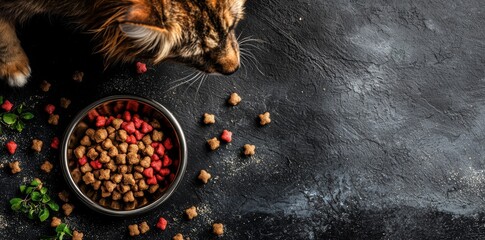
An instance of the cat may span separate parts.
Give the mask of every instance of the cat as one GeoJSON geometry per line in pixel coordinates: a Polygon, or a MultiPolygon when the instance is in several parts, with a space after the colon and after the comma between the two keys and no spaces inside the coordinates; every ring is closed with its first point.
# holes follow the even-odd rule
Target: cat
{"type": "Polygon", "coordinates": [[[85,32],[93,34],[93,39],[99,43],[97,51],[103,55],[107,64],[134,62],[136,58],[144,57],[150,63],[156,64],[164,60],[169,59],[186,64],[204,72],[228,75],[236,72],[240,64],[240,54],[239,47],[235,33],[235,29],[239,22],[244,16],[244,5],[247,0],[0,0],[0,79],[6,80],[11,87],[22,87],[27,83],[31,73],[28,59],[16,35],[16,25],[28,21],[32,16],[41,14],[64,17],[85,32]]]}

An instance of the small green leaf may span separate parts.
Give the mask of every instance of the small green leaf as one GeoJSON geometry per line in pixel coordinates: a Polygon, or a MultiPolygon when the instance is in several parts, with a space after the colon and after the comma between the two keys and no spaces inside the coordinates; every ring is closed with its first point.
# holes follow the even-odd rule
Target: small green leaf
{"type": "Polygon", "coordinates": [[[65,233],[64,232],[60,232],[62,233],[58,234],[58,238],[59,240],[63,240],[65,233]]]}
{"type": "Polygon", "coordinates": [[[72,236],[72,232],[70,228],[68,227],[65,229],[65,233],[69,235],[70,236],[72,236]]]}
{"type": "Polygon", "coordinates": [[[25,193],[26,187],[26,185],[21,185],[20,188],[21,193],[25,193]]]}
{"type": "Polygon", "coordinates": [[[19,211],[21,208],[22,207],[20,201],[19,203],[13,204],[11,205],[11,209],[15,211],[19,211]]]}
{"type": "Polygon", "coordinates": [[[32,192],[34,189],[34,187],[27,187],[25,193],[28,194],[32,193],[32,192]]]}
{"type": "Polygon", "coordinates": [[[17,108],[17,112],[20,114],[23,112],[24,104],[20,104],[17,108]]]}
{"type": "Polygon", "coordinates": [[[21,118],[26,119],[24,120],[29,120],[35,117],[34,116],[31,112],[24,112],[26,113],[22,113],[21,118]]]}
{"type": "Polygon", "coordinates": [[[38,180],[34,179],[30,184],[31,186],[36,187],[41,184],[40,183],[38,180]]]}
{"type": "Polygon", "coordinates": [[[22,131],[25,127],[25,125],[22,121],[18,120],[14,125],[14,127],[18,132],[22,132],[22,131]]]}
{"type": "Polygon", "coordinates": [[[39,192],[35,191],[33,193],[32,191],[31,197],[33,201],[40,201],[42,198],[42,196],[39,192]]]}
{"type": "Polygon", "coordinates": [[[8,113],[3,115],[2,119],[7,125],[11,125],[15,123],[17,120],[18,116],[15,114],[11,113],[8,113]]]}
{"type": "Polygon", "coordinates": [[[56,232],[59,233],[63,233],[67,230],[65,229],[68,229],[67,225],[64,223],[62,223],[56,227],[56,232]]]}
{"type": "Polygon", "coordinates": [[[18,204],[19,204],[23,201],[22,200],[21,198],[11,198],[13,199],[9,199],[11,200],[9,201],[11,205],[18,204]]]}
{"type": "Polygon", "coordinates": [[[47,203],[51,200],[49,196],[47,195],[43,195],[42,198],[42,203],[47,203]]]}
{"type": "Polygon", "coordinates": [[[48,208],[43,208],[40,212],[38,216],[41,222],[45,221],[49,216],[49,212],[48,208]]]}
{"type": "Polygon", "coordinates": [[[47,191],[47,188],[46,187],[42,187],[40,190],[40,193],[43,195],[45,195],[47,191]]]}
{"type": "Polygon", "coordinates": [[[30,219],[34,219],[34,210],[32,209],[30,209],[28,213],[28,218],[30,219]]]}
{"type": "Polygon", "coordinates": [[[59,209],[59,205],[53,201],[52,200],[47,203],[47,204],[51,210],[56,211],[60,210],[59,209]]]}

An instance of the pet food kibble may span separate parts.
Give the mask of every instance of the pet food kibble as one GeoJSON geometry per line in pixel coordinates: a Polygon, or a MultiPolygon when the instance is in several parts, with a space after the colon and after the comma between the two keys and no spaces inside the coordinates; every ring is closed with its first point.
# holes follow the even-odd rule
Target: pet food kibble
{"type": "Polygon", "coordinates": [[[128,191],[128,192],[124,194],[123,199],[124,202],[133,202],[135,200],[134,197],[133,193],[132,191],[128,191]]]}
{"type": "Polygon", "coordinates": [[[150,157],[147,156],[145,157],[140,161],[140,165],[145,168],[149,168],[151,163],[151,161],[150,157]]]}
{"type": "Polygon", "coordinates": [[[213,226],[213,232],[214,234],[219,236],[223,234],[224,232],[224,227],[222,223],[214,223],[213,226]]]}
{"type": "Polygon", "coordinates": [[[83,157],[85,155],[86,151],[86,147],[84,146],[79,146],[74,150],[74,154],[78,159],[83,157]]]}
{"type": "Polygon", "coordinates": [[[173,238],[173,240],[184,240],[183,235],[180,233],[176,234],[173,238]]]}
{"type": "Polygon", "coordinates": [[[207,113],[204,113],[204,118],[203,120],[204,124],[214,124],[215,122],[215,115],[207,113]]]}
{"type": "Polygon", "coordinates": [[[96,119],[96,124],[94,124],[98,127],[104,127],[106,125],[106,121],[107,121],[106,117],[102,116],[97,116],[96,119]]]}
{"type": "Polygon", "coordinates": [[[120,128],[123,122],[123,120],[118,118],[114,119],[112,122],[112,126],[117,130],[120,128]]]}
{"type": "Polygon", "coordinates": [[[159,189],[159,185],[157,184],[153,185],[151,185],[148,190],[149,190],[150,193],[154,193],[159,189]]]}
{"type": "Polygon", "coordinates": [[[188,219],[191,220],[196,217],[198,216],[197,210],[195,206],[193,206],[185,210],[185,213],[188,219]]]}
{"type": "Polygon", "coordinates": [[[19,161],[15,161],[10,163],[9,162],[9,167],[10,167],[12,175],[13,174],[15,174],[21,171],[20,164],[20,162],[19,161]]]}
{"type": "Polygon", "coordinates": [[[227,130],[223,130],[222,134],[221,135],[221,140],[222,140],[228,143],[232,141],[232,132],[227,130]]]}
{"type": "Polygon", "coordinates": [[[60,200],[64,202],[68,202],[69,200],[69,194],[68,192],[64,190],[65,191],[59,192],[58,196],[60,200]]]}
{"type": "Polygon", "coordinates": [[[44,92],[48,92],[50,90],[51,84],[48,82],[44,80],[40,85],[41,90],[44,92]]]}
{"type": "Polygon", "coordinates": [[[45,161],[41,166],[41,170],[47,173],[50,173],[53,167],[53,166],[49,161],[45,161]]]}
{"type": "Polygon", "coordinates": [[[10,141],[6,143],[6,147],[8,152],[9,152],[9,154],[13,155],[15,152],[17,148],[17,144],[13,141],[10,141]]]}
{"type": "Polygon", "coordinates": [[[238,105],[241,101],[241,97],[236,93],[232,93],[229,98],[228,101],[229,104],[233,106],[234,106],[238,105]]]}
{"type": "Polygon", "coordinates": [[[85,72],[79,71],[75,71],[72,76],[72,78],[75,82],[79,82],[79,83],[83,81],[84,73],[85,72]]]}
{"type": "Polygon", "coordinates": [[[79,232],[75,230],[73,233],[72,238],[72,240],[82,240],[83,238],[83,233],[79,232]]]}
{"type": "Polygon", "coordinates": [[[51,223],[50,226],[52,227],[56,227],[62,223],[61,219],[60,219],[56,217],[52,217],[51,223]]]}
{"type": "Polygon", "coordinates": [[[152,139],[151,139],[150,135],[146,135],[142,138],[142,142],[147,146],[151,144],[152,143],[152,139]]]}
{"type": "Polygon", "coordinates": [[[113,147],[113,143],[111,139],[107,139],[102,142],[102,147],[106,150],[111,149],[109,148],[113,147]]]}
{"type": "Polygon", "coordinates": [[[13,105],[9,100],[5,100],[1,106],[0,107],[7,112],[10,112],[13,107],[13,105]]]}
{"type": "Polygon", "coordinates": [[[60,142],[58,137],[54,137],[51,142],[50,147],[53,149],[58,149],[60,142]]]}
{"type": "Polygon", "coordinates": [[[100,169],[100,174],[98,179],[101,180],[109,180],[110,178],[110,169],[100,169]]]}
{"type": "Polygon", "coordinates": [[[207,171],[204,170],[201,170],[199,175],[198,177],[199,181],[200,179],[205,185],[211,177],[211,173],[210,175],[207,171]]]}
{"type": "Polygon", "coordinates": [[[220,141],[215,137],[214,138],[207,140],[207,142],[209,146],[210,149],[214,151],[214,150],[218,149],[220,145],[220,141]]]}
{"type": "Polygon", "coordinates": [[[271,121],[270,117],[270,113],[268,112],[266,112],[262,114],[259,114],[260,121],[260,125],[264,126],[265,125],[269,124],[271,121]]]}
{"type": "Polygon", "coordinates": [[[50,115],[54,113],[55,109],[55,106],[51,104],[47,104],[44,109],[44,111],[50,115]]]}
{"type": "Polygon", "coordinates": [[[96,180],[92,185],[93,189],[95,190],[99,190],[101,186],[102,182],[100,180],[96,180]]]}
{"type": "Polygon", "coordinates": [[[105,187],[107,191],[111,193],[116,188],[117,184],[110,181],[105,181],[104,183],[104,187],[105,187]]]}
{"type": "Polygon", "coordinates": [[[134,225],[129,225],[128,227],[130,236],[136,236],[140,235],[140,233],[139,228],[137,224],[132,224],[134,225]]]}
{"type": "Polygon", "coordinates": [[[108,134],[106,129],[100,129],[96,130],[96,131],[94,135],[94,140],[98,143],[102,142],[103,141],[107,138],[108,134]]]}
{"type": "MultiPolygon", "coordinates": [[[[95,182],[95,179],[94,174],[90,173],[92,172],[87,172],[82,178],[85,184],[88,185],[95,182]]],[[[84,166],[88,166],[90,165],[86,165],[84,166]]]]}
{"type": "Polygon", "coordinates": [[[99,153],[94,149],[96,148],[90,148],[86,154],[86,156],[92,160],[95,160],[99,155],[99,153]]]}
{"type": "Polygon", "coordinates": [[[108,156],[108,152],[107,151],[103,151],[103,153],[102,151],[99,158],[99,162],[102,163],[107,163],[112,159],[108,156]]]}
{"type": "Polygon", "coordinates": [[[74,205],[68,203],[64,203],[62,206],[62,208],[64,212],[65,215],[68,216],[71,214],[74,208],[74,205]]]}
{"type": "Polygon", "coordinates": [[[249,156],[251,156],[255,154],[255,145],[247,144],[245,144],[244,147],[244,155],[249,156]]]}
{"type": "Polygon", "coordinates": [[[43,146],[43,142],[42,141],[37,139],[33,139],[32,144],[32,145],[31,149],[35,151],[36,152],[41,152],[43,146]]]}
{"type": "Polygon", "coordinates": [[[115,146],[111,146],[113,147],[109,148],[108,152],[108,156],[112,158],[116,157],[116,155],[117,157],[119,153],[117,148],[115,146]]]}
{"type": "Polygon", "coordinates": [[[133,185],[135,184],[135,180],[133,176],[133,174],[123,174],[123,183],[126,185],[133,185]]]}
{"type": "Polygon", "coordinates": [[[163,132],[157,131],[158,130],[153,130],[152,135],[152,140],[155,141],[162,141],[163,137],[163,132]]]}
{"type": "Polygon", "coordinates": [[[91,146],[91,141],[89,136],[86,135],[81,139],[80,144],[84,146],[91,146]]]}
{"type": "Polygon", "coordinates": [[[139,226],[139,227],[141,234],[147,233],[146,232],[150,229],[146,221],[142,222],[139,226]]]}
{"type": "Polygon", "coordinates": [[[55,126],[56,125],[58,125],[59,121],[59,115],[57,114],[52,114],[49,116],[48,123],[55,126]]]}
{"type": "Polygon", "coordinates": [[[145,63],[137,62],[136,65],[136,70],[138,74],[142,74],[146,72],[147,70],[146,64],[145,63]]]}
{"type": "Polygon", "coordinates": [[[75,183],[79,183],[80,179],[81,181],[82,175],[79,169],[75,168],[77,169],[73,169],[75,170],[71,171],[71,175],[73,180],[75,183]]]}
{"type": "Polygon", "coordinates": [[[161,217],[160,216],[158,223],[157,221],[156,227],[162,230],[165,230],[167,226],[168,222],[165,218],[161,217]]]}
{"type": "Polygon", "coordinates": [[[60,106],[65,109],[67,109],[71,103],[71,100],[63,97],[63,98],[60,99],[60,106]]]}

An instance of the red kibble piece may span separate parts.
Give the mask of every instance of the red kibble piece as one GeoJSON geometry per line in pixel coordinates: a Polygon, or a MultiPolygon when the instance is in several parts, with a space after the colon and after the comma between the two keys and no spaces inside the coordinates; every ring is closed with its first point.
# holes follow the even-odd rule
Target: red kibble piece
{"type": "Polygon", "coordinates": [[[157,184],[157,180],[155,176],[152,177],[147,179],[146,182],[146,183],[150,185],[154,185],[157,184]]]}
{"type": "Polygon", "coordinates": [[[141,140],[144,136],[146,134],[141,133],[140,131],[136,130],[135,132],[135,136],[137,140],[141,140]]]}
{"type": "Polygon", "coordinates": [[[168,223],[166,219],[162,217],[160,217],[158,223],[157,221],[156,227],[162,230],[165,230],[167,226],[168,223]]]}
{"type": "Polygon", "coordinates": [[[96,124],[94,124],[98,127],[104,127],[106,124],[106,119],[107,121],[106,117],[102,116],[97,116],[96,119],[96,124]]]}
{"type": "Polygon", "coordinates": [[[123,114],[123,120],[127,122],[131,121],[131,113],[129,111],[125,111],[123,114]]]}
{"type": "Polygon", "coordinates": [[[88,119],[91,121],[95,120],[99,115],[99,113],[95,110],[97,109],[92,109],[94,110],[89,111],[87,115],[88,115],[88,119]]]}
{"type": "Polygon", "coordinates": [[[136,65],[136,70],[138,74],[142,74],[146,72],[147,70],[146,64],[141,62],[137,62],[136,65]]]}
{"type": "Polygon", "coordinates": [[[166,168],[162,168],[159,172],[162,176],[166,176],[170,174],[170,169],[166,168]]]}
{"type": "Polygon", "coordinates": [[[142,111],[143,114],[146,115],[151,115],[153,108],[148,105],[144,105],[142,111]]]}
{"type": "Polygon", "coordinates": [[[101,169],[102,167],[102,163],[99,162],[99,160],[94,160],[96,161],[91,161],[90,164],[93,169],[101,169]]]}
{"type": "Polygon", "coordinates": [[[168,150],[170,150],[174,147],[173,146],[172,142],[170,138],[166,138],[164,142],[163,143],[164,147],[168,150]]]}
{"type": "Polygon", "coordinates": [[[175,174],[173,173],[172,172],[169,176],[169,181],[172,182],[173,182],[173,181],[175,178],[175,174]]]}
{"type": "Polygon", "coordinates": [[[156,148],[156,154],[160,155],[158,156],[163,156],[165,153],[165,147],[163,145],[159,144],[156,148]]]}
{"type": "Polygon", "coordinates": [[[152,161],[150,165],[154,170],[158,172],[162,167],[162,161],[158,160],[159,161],[152,161]]]}
{"type": "Polygon", "coordinates": [[[58,149],[59,145],[60,142],[58,137],[54,137],[51,142],[50,147],[54,149],[58,149]]]}
{"type": "Polygon", "coordinates": [[[54,113],[55,109],[55,106],[51,104],[47,104],[44,109],[44,111],[50,115],[54,113]]]}
{"type": "Polygon", "coordinates": [[[121,114],[117,114],[116,118],[121,119],[122,117],[122,115],[121,114]]]}
{"type": "Polygon", "coordinates": [[[12,107],[13,109],[13,105],[9,100],[5,100],[3,104],[2,103],[1,108],[5,110],[7,112],[11,111],[12,107]]]}
{"type": "Polygon", "coordinates": [[[128,102],[126,108],[126,110],[134,112],[137,112],[139,107],[139,103],[136,101],[131,100],[129,101],[128,102]]]}
{"type": "Polygon", "coordinates": [[[154,175],[153,176],[154,171],[153,173],[153,168],[149,167],[150,168],[146,168],[143,172],[143,175],[148,178],[152,178],[154,175]]]}
{"type": "Polygon", "coordinates": [[[129,135],[126,140],[125,142],[131,144],[136,144],[137,141],[135,136],[133,135],[129,135]]]}
{"type": "Polygon", "coordinates": [[[171,165],[172,164],[172,160],[167,156],[169,155],[165,155],[163,158],[163,167],[167,167],[171,165]]]}
{"type": "MultiPolygon", "coordinates": [[[[121,112],[124,108],[124,102],[122,101],[117,101],[114,107],[113,108],[114,112],[117,113],[121,112]]],[[[119,116],[118,118],[120,118],[119,116]]]]}
{"type": "Polygon", "coordinates": [[[139,129],[142,125],[142,124],[144,121],[135,115],[132,119],[136,129],[139,129]]]}
{"type": "Polygon", "coordinates": [[[153,154],[151,157],[152,162],[153,161],[157,161],[160,160],[159,156],[157,154],[153,154]]]}
{"type": "Polygon", "coordinates": [[[221,135],[221,139],[226,142],[228,143],[232,141],[232,132],[227,130],[223,130],[222,134],[221,135]]]}
{"type": "Polygon", "coordinates": [[[17,148],[17,144],[13,141],[10,141],[6,143],[6,147],[8,152],[12,155],[14,154],[17,148]]]}
{"type": "Polygon", "coordinates": [[[145,122],[142,122],[141,126],[141,130],[139,130],[143,133],[147,133],[152,131],[153,129],[153,127],[149,124],[145,122]]]}
{"type": "Polygon", "coordinates": [[[135,133],[136,129],[135,130],[135,126],[133,122],[123,122],[121,126],[127,133],[131,134],[135,133]]]}
{"type": "Polygon", "coordinates": [[[159,144],[158,142],[152,142],[151,145],[153,148],[157,148],[159,144]]]}
{"type": "Polygon", "coordinates": [[[111,116],[107,119],[105,127],[106,126],[112,125],[111,124],[115,118],[112,116],[111,116]]]}
{"type": "Polygon", "coordinates": [[[83,156],[82,158],[78,159],[79,164],[82,166],[84,166],[87,162],[88,161],[87,156],[83,156]]]}
{"type": "Polygon", "coordinates": [[[164,179],[164,177],[159,174],[156,174],[155,176],[158,182],[159,181],[163,181],[164,179]]]}

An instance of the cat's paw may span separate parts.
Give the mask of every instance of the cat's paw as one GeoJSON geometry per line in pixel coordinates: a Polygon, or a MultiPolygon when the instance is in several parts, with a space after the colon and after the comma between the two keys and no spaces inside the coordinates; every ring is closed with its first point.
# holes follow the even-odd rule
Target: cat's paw
{"type": "Polygon", "coordinates": [[[4,79],[11,87],[23,87],[27,83],[31,73],[31,70],[27,58],[23,59],[22,58],[15,61],[4,63],[0,63],[0,79],[4,79]]]}

